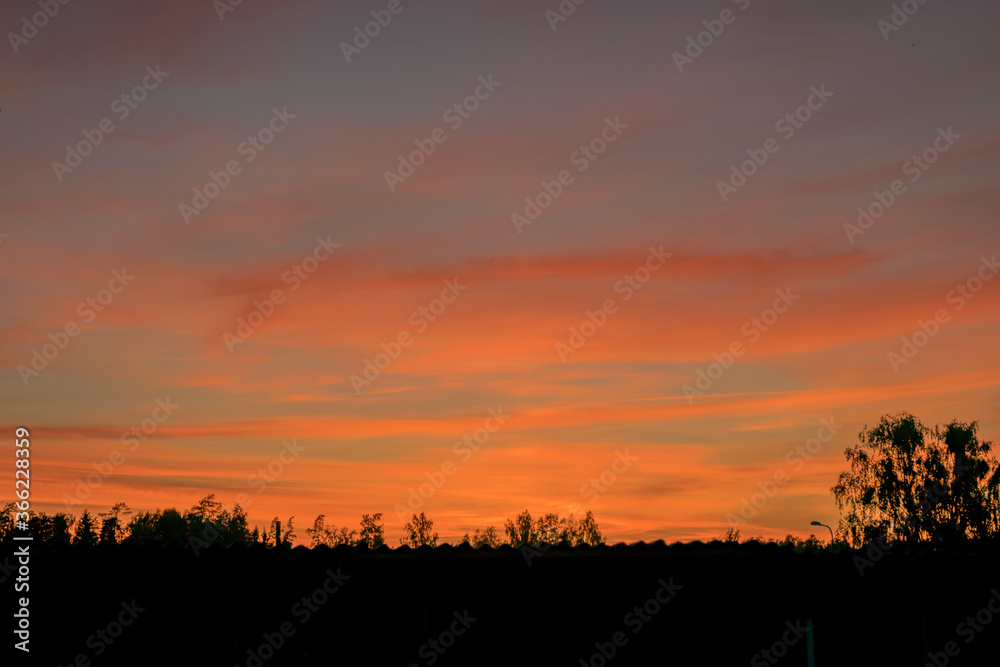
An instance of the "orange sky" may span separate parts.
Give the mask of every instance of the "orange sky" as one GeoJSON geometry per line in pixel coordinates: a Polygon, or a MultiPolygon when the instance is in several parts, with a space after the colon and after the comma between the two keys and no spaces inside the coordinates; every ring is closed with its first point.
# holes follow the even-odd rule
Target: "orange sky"
{"type": "MultiPolygon", "coordinates": [[[[348,62],[340,45],[379,8],[369,3],[245,3],[220,19],[209,2],[71,4],[2,58],[0,281],[4,289],[0,389],[3,429],[31,428],[34,509],[101,512],[120,500],[137,509],[188,508],[211,492],[228,507],[239,500],[257,525],[293,515],[300,541],[316,515],[355,529],[362,513],[383,512],[391,545],[402,535],[397,510],[426,482],[421,506],[446,542],[516,515],[593,511],[609,541],[710,539],[722,535],[743,502],[782,472],[788,479],[746,522],[743,535],[808,536],[810,520],[837,523],[831,489],[861,428],[904,409],[930,425],[977,420],[984,440],[1000,438],[998,327],[998,95],[993,85],[998,9],[993,3],[925,4],[897,31],[882,34],[893,3],[586,3],[560,23],[545,15],[559,3],[410,3],[348,62]],[[734,20],[680,71],[673,56],[728,7],[734,20]],[[390,190],[385,173],[429,140],[435,150],[390,190]],[[807,461],[796,454],[827,422],[839,426],[807,461]],[[213,175],[222,186],[198,214],[184,213],[213,175]],[[858,208],[894,201],[859,234],[858,208]],[[101,135],[71,171],[66,149],[101,135]],[[921,330],[933,331],[904,363],[904,338],[921,330]],[[731,180],[732,169],[755,155],[761,162],[744,181],[731,180]],[[101,468],[110,473],[79,493],[78,482],[101,468]],[[143,84],[132,109],[113,102],[143,84]],[[106,117],[115,129],[94,134],[106,117]]],[[[15,32],[36,5],[10,2],[0,10],[0,23],[15,32]]],[[[11,465],[0,467],[0,478],[12,489],[11,465]]]]}

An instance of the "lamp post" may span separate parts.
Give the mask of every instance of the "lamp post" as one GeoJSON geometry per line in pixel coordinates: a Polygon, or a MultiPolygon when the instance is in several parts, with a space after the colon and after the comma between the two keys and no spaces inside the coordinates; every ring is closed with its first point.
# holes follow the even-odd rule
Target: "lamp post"
{"type": "Polygon", "coordinates": [[[833,543],[834,539],[832,528],[830,528],[830,526],[823,524],[818,521],[812,521],[810,525],[827,527],[830,532],[831,538],[831,544],[833,543]]]}
{"type": "MultiPolygon", "coordinates": [[[[811,618],[807,620],[807,663],[809,667],[813,667],[814,663],[814,647],[813,622],[811,618]]],[[[830,532],[831,538],[831,546],[833,542],[833,532],[831,527],[818,521],[812,521],[810,525],[817,526],[827,527],[830,532]]]]}

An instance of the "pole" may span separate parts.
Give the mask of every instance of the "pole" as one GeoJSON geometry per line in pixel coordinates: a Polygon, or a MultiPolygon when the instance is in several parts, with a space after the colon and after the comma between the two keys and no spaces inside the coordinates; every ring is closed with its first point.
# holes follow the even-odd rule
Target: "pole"
{"type": "Polygon", "coordinates": [[[814,644],[813,621],[812,619],[807,619],[807,663],[808,667],[815,667],[814,658],[814,644]]]}

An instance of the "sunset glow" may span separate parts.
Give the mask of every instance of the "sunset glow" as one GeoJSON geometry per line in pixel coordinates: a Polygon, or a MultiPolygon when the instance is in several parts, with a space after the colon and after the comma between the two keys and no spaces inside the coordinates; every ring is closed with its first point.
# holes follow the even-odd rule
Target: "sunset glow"
{"type": "MultiPolygon", "coordinates": [[[[299,545],[319,513],[331,524],[356,528],[362,514],[384,513],[387,543],[395,547],[410,513],[425,511],[446,543],[521,513],[594,514],[607,541],[718,539],[756,493],[768,500],[744,515],[743,536],[805,537],[840,518],[830,491],[861,428],[905,409],[929,425],[978,421],[981,440],[1000,440],[999,279],[1000,131],[996,3],[926,3],[896,31],[883,32],[893,3],[694,3],[585,2],[562,20],[545,15],[556,2],[408,2],[360,48],[355,35],[386,2],[244,2],[221,15],[209,0],[151,3],[69,2],[32,37],[8,50],[0,83],[3,172],[0,272],[4,292],[0,392],[4,430],[32,429],[32,507],[39,512],[102,512],[121,500],[134,510],[187,509],[211,493],[229,509],[239,502],[257,527],[293,516],[299,545]],[[688,43],[725,9],[734,19],[694,58],[688,43]]],[[[0,23],[15,32],[38,7],[17,1],[0,8],[0,23]]],[[[15,477],[9,464],[0,475],[9,490],[15,477]]]]}

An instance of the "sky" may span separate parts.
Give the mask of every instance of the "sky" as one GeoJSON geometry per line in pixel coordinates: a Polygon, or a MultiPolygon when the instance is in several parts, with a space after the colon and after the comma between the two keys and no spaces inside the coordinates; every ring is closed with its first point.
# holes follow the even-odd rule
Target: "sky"
{"type": "MultiPolygon", "coordinates": [[[[445,542],[520,514],[594,515],[608,542],[712,540],[734,525],[747,535],[808,537],[812,519],[836,526],[839,515],[831,491],[862,428],[905,410],[927,425],[977,421],[982,440],[1000,440],[999,308],[1000,91],[995,84],[1000,7],[991,2],[620,2],[325,2],[123,1],[58,5],[17,0],[1,6],[0,159],[0,424],[31,431],[31,506],[38,511],[103,512],[120,500],[135,510],[187,509],[212,492],[228,508],[239,502],[256,526],[292,516],[300,544],[316,516],[355,529],[363,513],[383,512],[388,542],[395,546],[410,515],[424,511],[445,542]]],[[[0,475],[12,489],[13,459],[0,475]]]]}

